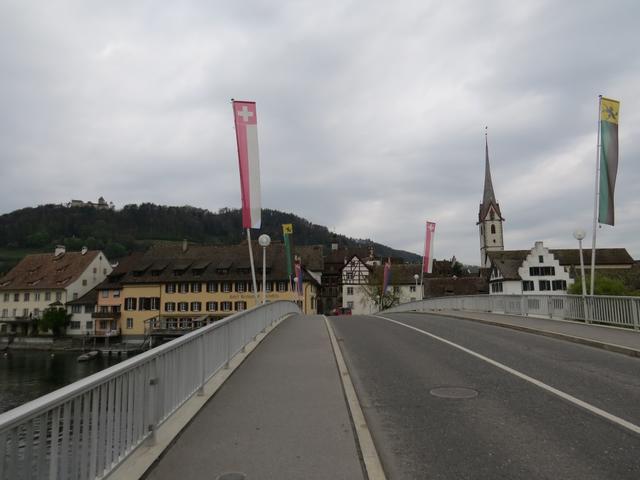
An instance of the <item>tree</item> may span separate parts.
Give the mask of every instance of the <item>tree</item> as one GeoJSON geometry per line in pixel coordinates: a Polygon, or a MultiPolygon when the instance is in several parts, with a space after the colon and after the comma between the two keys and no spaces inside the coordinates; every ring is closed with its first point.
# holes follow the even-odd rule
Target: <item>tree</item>
{"type": "MultiPolygon", "coordinates": [[[[594,281],[594,295],[603,295],[618,296],[633,295],[633,292],[627,288],[621,280],[603,276],[596,273],[594,281]]],[[[582,281],[581,277],[577,276],[573,285],[567,290],[571,294],[582,295],[582,281]]],[[[588,293],[590,290],[590,277],[585,277],[585,283],[588,293]]]]}
{"type": "Polygon", "coordinates": [[[383,295],[382,288],[384,267],[380,267],[374,268],[368,276],[368,283],[363,285],[362,286],[366,301],[373,303],[381,310],[386,309],[398,304],[400,299],[399,294],[393,284],[393,275],[391,283],[387,286],[387,290],[383,295]]]}
{"type": "Polygon", "coordinates": [[[39,323],[39,330],[44,331],[51,330],[54,337],[60,337],[69,324],[71,316],[64,309],[58,308],[49,308],[45,310],[39,323]]]}

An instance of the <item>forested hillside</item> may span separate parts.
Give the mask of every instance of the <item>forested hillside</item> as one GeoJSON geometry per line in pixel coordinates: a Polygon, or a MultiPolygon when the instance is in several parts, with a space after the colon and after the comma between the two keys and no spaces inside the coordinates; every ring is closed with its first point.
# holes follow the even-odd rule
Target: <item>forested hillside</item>
{"type": "MultiPolygon", "coordinates": [[[[246,236],[241,226],[241,210],[224,208],[215,213],[190,206],[176,207],[145,203],[140,205],[128,205],[120,210],[98,210],[92,207],[67,207],[59,205],[47,205],[19,210],[0,216],[0,272],[8,269],[25,253],[39,251],[52,251],[55,245],[62,244],[70,250],[79,250],[83,245],[93,249],[103,249],[110,259],[117,259],[132,251],[143,250],[153,243],[159,241],[179,241],[186,238],[191,242],[213,244],[231,244],[240,242],[246,236]]],[[[314,224],[305,219],[292,214],[274,210],[264,209],[262,216],[262,233],[267,233],[275,240],[282,239],[281,224],[292,223],[294,227],[294,240],[298,245],[321,244],[329,247],[334,234],[324,226],[314,224]]],[[[339,244],[352,246],[373,244],[378,255],[400,257],[410,262],[420,262],[420,257],[409,252],[397,250],[365,239],[354,239],[338,234],[339,244]]]]}

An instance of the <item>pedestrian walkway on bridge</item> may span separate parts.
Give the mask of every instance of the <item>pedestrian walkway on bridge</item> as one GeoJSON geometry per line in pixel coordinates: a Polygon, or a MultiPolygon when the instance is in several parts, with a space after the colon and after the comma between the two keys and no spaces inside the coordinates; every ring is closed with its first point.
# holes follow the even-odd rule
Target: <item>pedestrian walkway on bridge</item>
{"type": "Polygon", "coordinates": [[[355,480],[364,478],[363,472],[343,390],[326,326],[322,316],[298,316],[286,319],[261,343],[195,417],[147,475],[149,480],[202,479],[216,479],[228,472],[243,473],[247,479],[336,479],[355,480]]]}
{"type": "Polygon", "coordinates": [[[532,332],[552,337],[592,346],[640,358],[640,333],[629,329],[602,325],[586,324],[582,322],[566,320],[557,320],[527,316],[519,316],[480,312],[447,311],[429,312],[438,315],[447,315],[456,317],[519,330],[532,332]]]}

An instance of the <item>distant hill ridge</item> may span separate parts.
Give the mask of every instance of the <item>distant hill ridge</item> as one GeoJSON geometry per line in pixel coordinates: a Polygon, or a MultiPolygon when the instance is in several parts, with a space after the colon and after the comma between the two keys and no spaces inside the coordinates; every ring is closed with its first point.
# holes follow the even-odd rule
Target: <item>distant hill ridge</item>
{"type": "MultiPolygon", "coordinates": [[[[64,244],[68,250],[79,250],[82,246],[103,250],[109,259],[116,259],[134,251],[144,250],[157,241],[180,241],[185,238],[191,242],[207,244],[235,244],[245,238],[239,209],[222,208],[217,213],[189,206],[166,206],[145,203],[138,205],[128,205],[120,210],[97,209],[90,206],[70,207],[59,205],[45,205],[17,210],[0,216],[0,271],[7,271],[23,252],[53,251],[55,245],[64,244]]],[[[327,227],[315,224],[294,214],[264,208],[262,212],[262,233],[268,233],[275,241],[282,238],[281,224],[293,223],[295,243],[299,245],[322,244],[328,248],[335,236],[327,227]]],[[[338,244],[345,246],[373,246],[377,255],[401,258],[408,262],[421,262],[421,257],[413,253],[396,249],[365,239],[356,239],[337,234],[338,244]]]]}

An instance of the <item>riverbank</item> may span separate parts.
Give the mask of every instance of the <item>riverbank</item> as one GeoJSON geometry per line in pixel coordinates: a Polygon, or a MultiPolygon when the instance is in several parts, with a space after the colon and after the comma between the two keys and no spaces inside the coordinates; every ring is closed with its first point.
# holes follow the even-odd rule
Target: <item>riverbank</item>
{"type": "Polygon", "coordinates": [[[125,354],[136,353],[140,351],[140,345],[128,343],[113,343],[108,345],[100,344],[95,344],[91,341],[82,342],[82,339],[72,338],[58,338],[58,339],[43,337],[5,337],[0,340],[0,352],[30,350],[37,351],[70,352],[80,353],[92,350],[97,350],[105,353],[118,354],[125,354]]]}

